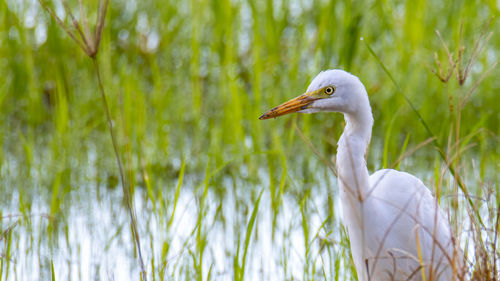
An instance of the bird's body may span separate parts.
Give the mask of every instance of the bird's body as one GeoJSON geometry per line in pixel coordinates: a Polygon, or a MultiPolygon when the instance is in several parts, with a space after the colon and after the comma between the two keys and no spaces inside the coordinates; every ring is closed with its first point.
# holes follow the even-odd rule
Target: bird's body
{"type": "Polygon", "coordinates": [[[370,188],[367,192],[366,198],[358,200],[347,194],[346,189],[341,189],[344,219],[351,241],[351,249],[358,273],[359,280],[406,280],[411,276],[411,280],[452,280],[453,270],[448,259],[454,259],[454,246],[449,226],[431,193],[420,180],[410,174],[390,169],[377,171],[369,177],[370,188]],[[422,279],[422,267],[425,271],[426,278],[422,279]],[[430,272],[432,264],[432,278],[430,272]]]}
{"type": "Polygon", "coordinates": [[[344,114],[346,125],[343,133],[338,142],[337,157],[337,171],[343,214],[343,223],[347,228],[350,240],[352,254],[359,280],[458,280],[460,262],[449,224],[430,191],[419,179],[409,174],[390,169],[379,170],[370,176],[365,161],[365,154],[370,141],[373,122],[371,109],[365,88],[358,78],[342,70],[328,70],[317,75],[310,84],[306,93],[267,112],[260,119],[266,119],[297,111],[307,113],[322,111],[340,112],[344,114]]]}

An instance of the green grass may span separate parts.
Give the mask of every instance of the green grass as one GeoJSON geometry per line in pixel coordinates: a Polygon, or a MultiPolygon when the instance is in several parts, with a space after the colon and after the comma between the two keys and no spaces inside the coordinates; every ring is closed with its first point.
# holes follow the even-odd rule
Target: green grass
{"type": "MultiPolygon", "coordinates": [[[[395,2],[387,1],[312,1],[163,1],[111,1],[96,58],[113,121],[118,154],[123,163],[124,179],[120,179],[93,62],[36,1],[0,1],[0,146],[0,280],[32,280],[31,271],[51,280],[105,280],[140,279],[140,265],[122,182],[128,182],[136,214],[136,225],[148,280],[254,280],[340,280],[356,278],[347,237],[339,218],[336,180],[328,165],[344,124],[341,114],[296,115],[267,121],[257,120],[263,111],[304,92],[312,77],[326,68],[343,68],[360,77],[370,96],[375,123],[367,161],[370,172],[390,166],[416,174],[439,198],[471,263],[471,276],[478,280],[499,279],[499,266],[496,260],[499,205],[499,151],[500,71],[495,65],[500,55],[499,8],[495,1],[438,3],[430,1],[395,2]],[[446,74],[450,66],[446,47],[455,60],[463,48],[461,72],[471,56],[476,57],[462,86],[455,72],[441,81],[434,71],[446,74]],[[452,174],[460,176],[463,188],[452,174]],[[462,193],[468,191],[470,202],[462,193]]],[[[84,9],[92,29],[97,18],[98,0],[85,1],[84,9]]],[[[79,17],[78,1],[68,0],[68,7],[79,17]]],[[[47,1],[49,7],[61,7],[58,1],[47,1]]]]}

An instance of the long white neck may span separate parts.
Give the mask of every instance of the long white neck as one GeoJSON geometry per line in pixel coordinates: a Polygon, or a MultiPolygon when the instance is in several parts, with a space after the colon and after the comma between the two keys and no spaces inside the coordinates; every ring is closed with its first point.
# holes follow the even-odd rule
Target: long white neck
{"type": "Polygon", "coordinates": [[[370,141],[373,121],[370,105],[367,96],[359,105],[358,109],[353,113],[344,113],[346,124],[344,131],[338,143],[337,156],[337,168],[340,191],[344,212],[348,212],[352,215],[357,216],[362,216],[358,213],[361,208],[360,204],[363,202],[369,190],[369,174],[366,165],[365,156],[368,145],[370,141]]]}
{"type": "MultiPolygon", "coordinates": [[[[343,213],[343,221],[348,231],[351,242],[351,249],[355,260],[355,264],[364,264],[363,260],[366,255],[365,251],[366,231],[364,231],[364,203],[369,193],[369,175],[366,164],[365,156],[368,145],[370,141],[373,119],[370,106],[366,96],[366,102],[362,102],[355,114],[344,113],[346,124],[344,131],[338,143],[337,154],[337,166],[339,189],[343,213]]],[[[359,280],[368,280],[363,277],[367,275],[365,267],[357,268],[359,280]]]]}

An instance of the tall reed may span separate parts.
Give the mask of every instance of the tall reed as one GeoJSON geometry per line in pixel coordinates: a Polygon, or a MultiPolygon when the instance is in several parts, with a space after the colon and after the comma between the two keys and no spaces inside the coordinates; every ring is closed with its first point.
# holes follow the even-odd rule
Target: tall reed
{"type": "Polygon", "coordinates": [[[79,0],[80,22],[76,19],[65,0],[61,0],[68,17],[68,22],[58,17],[51,7],[50,4],[43,0],[38,0],[42,6],[58,24],[85,53],[88,57],[92,60],[99,90],[102,100],[102,104],[105,110],[108,129],[112,144],[118,168],[124,199],[129,215],[133,237],[138,255],[138,259],[141,270],[141,280],[147,280],[146,270],[143,260],[141,248],[140,238],[137,225],[137,218],[132,199],[132,194],[129,182],[125,176],[117,139],[112,118],[103,83],[98,57],[97,57],[105,23],[105,19],[109,4],[109,0],[99,0],[98,13],[94,29],[91,31],[85,12],[82,0],[79,0]]]}

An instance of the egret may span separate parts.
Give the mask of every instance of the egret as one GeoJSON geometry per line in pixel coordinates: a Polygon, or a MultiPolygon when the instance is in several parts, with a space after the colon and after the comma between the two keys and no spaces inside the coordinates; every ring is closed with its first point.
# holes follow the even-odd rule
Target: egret
{"type": "Polygon", "coordinates": [[[305,113],[326,112],[343,112],[346,125],[338,143],[336,162],[340,201],[342,206],[342,219],[349,236],[352,256],[359,280],[458,280],[462,278],[460,250],[456,244],[448,221],[429,189],[416,176],[391,169],[378,170],[370,176],[366,165],[365,154],[371,138],[373,119],[371,108],[365,87],[356,76],[342,70],[333,69],[320,72],[311,82],[305,93],[266,112],[259,119],[268,119],[295,112],[305,113]]]}

